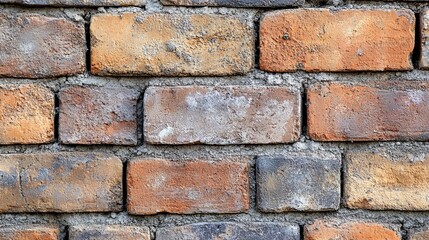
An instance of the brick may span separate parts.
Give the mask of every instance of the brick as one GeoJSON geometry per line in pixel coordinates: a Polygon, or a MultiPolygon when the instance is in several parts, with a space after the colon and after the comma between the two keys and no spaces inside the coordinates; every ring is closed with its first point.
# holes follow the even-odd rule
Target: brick
{"type": "Polygon", "coordinates": [[[147,227],[128,226],[116,225],[82,225],[80,226],[71,226],[69,230],[69,240],[105,240],[107,239],[112,240],[150,240],[150,233],[147,227]]]}
{"type": "Polygon", "coordinates": [[[20,225],[18,226],[6,227],[0,228],[0,240],[56,240],[60,239],[60,231],[58,226],[44,225],[20,225]]]}
{"type": "Polygon", "coordinates": [[[385,140],[429,140],[429,84],[424,82],[410,81],[398,81],[380,82],[374,81],[366,84],[336,83],[324,83],[311,85],[307,91],[308,109],[308,133],[311,139],[319,141],[362,141],[385,140]]]}
{"type": "Polygon", "coordinates": [[[345,201],[348,208],[356,208],[380,210],[394,209],[395,210],[429,210],[429,156],[427,153],[409,152],[405,151],[399,152],[392,152],[385,149],[378,149],[375,151],[355,151],[346,153],[345,172],[345,183],[344,187],[345,201]]]}
{"type": "Polygon", "coordinates": [[[409,240],[424,240],[429,239],[429,231],[428,227],[423,228],[410,230],[408,231],[409,233],[409,240]]]}
{"type": "Polygon", "coordinates": [[[0,213],[37,212],[94,212],[119,211],[122,207],[122,163],[116,156],[96,153],[46,153],[44,154],[6,154],[0,155],[0,195],[2,199],[0,206],[0,213]]]}
{"type": "Polygon", "coordinates": [[[165,0],[161,0],[162,4],[166,5],[187,6],[214,6],[237,7],[278,7],[299,6],[304,3],[304,0],[243,0],[239,1],[221,0],[165,0]]]}
{"type": "Polygon", "coordinates": [[[256,164],[257,204],[259,209],[265,212],[304,211],[322,211],[335,210],[339,208],[340,200],[341,176],[340,172],[341,168],[341,160],[338,158],[313,158],[302,156],[300,157],[258,157],[256,164]]]}
{"type": "Polygon", "coordinates": [[[227,222],[214,222],[212,223],[200,223],[168,228],[159,229],[156,233],[156,240],[163,240],[177,239],[190,240],[215,240],[219,239],[228,240],[300,240],[299,226],[295,225],[279,223],[246,223],[246,224],[227,222]]]}
{"type": "Polygon", "coordinates": [[[147,0],[0,0],[0,3],[9,3],[25,5],[38,5],[67,6],[71,6],[75,7],[82,6],[144,6],[147,0]]]}
{"type": "Polygon", "coordinates": [[[350,239],[381,240],[401,240],[400,233],[399,235],[398,230],[392,230],[393,226],[384,226],[380,224],[376,223],[354,222],[340,223],[326,222],[319,220],[314,223],[310,225],[306,225],[304,228],[304,240],[321,240],[342,239],[346,240],[350,239]]]}
{"type": "Polygon", "coordinates": [[[210,162],[212,161],[196,161],[176,162],[164,160],[142,159],[135,159],[129,163],[127,171],[127,208],[129,213],[147,215],[159,213],[163,212],[184,214],[201,213],[235,213],[247,211],[249,207],[249,191],[248,168],[247,164],[243,163],[228,161],[210,162]]]}
{"type": "Polygon", "coordinates": [[[254,56],[254,37],[251,28],[237,18],[232,16],[203,14],[184,15],[180,14],[146,14],[124,13],[122,14],[102,14],[94,16],[91,21],[91,72],[96,75],[134,75],[177,76],[199,76],[243,74],[249,72],[253,66],[254,56]]]}
{"type": "Polygon", "coordinates": [[[59,138],[61,143],[68,144],[104,144],[127,145],[137,145],[137,102],[140,94],[138,90],[121,87],[88,87],[74,86],[62,90],[59,94],[59,104],[60,108],[59,123],[59,138]]]}
{"type": "Polygon", "coordinates": [[[48,143],[54,141],[54,96],[53,92],[46,88],[36,84],[23,84],[15,87],[4,85],[0,85],[0,144],[29,144],[48,143]]]}
{"type": "Polygon", "coordinates": [[[300,136],[300,96],[299,92],[293,92],[284,87],[248,86],[209,87],[199,86],[188,86],[186,87],[150,87],[145,91],[144,104],[145,113],[144,120],[144,131],[145,141],[154,144],[188,144],[192,143],[215,144],[258,144],[295,142],[300,136]]]}
{"type": "Polygon", "coordinates": [[[413,68],[411,57],[414,46],[415,16],[412,11],[404,9],[395,10],[391,9],[369,10],[354,9],[338,10],[333,11],[328,9],[295,9],[270,12],[263,16],[260,25],[260,69],[271,72],[290,72],[301,70],[312,72],[323,71],[331,71],[335,72],[346,71],[372,71],[395,70],[409,70],[413,68]]]}
{"type": "Polygon", "coordinates": [[[421,36],[419,40],[420,40],[420,45],[419,68],[422,69],[429,69],[429,9],[424,9],[420,14],[420,29],[419,29],[421,36]]]}
{"type": "Polygon", "coordinates": [[[77,23],[61,18],[54,18],[31,14],[19,14],[15,15],[5,14],[0,14],[0,77],[33,78],[43,78],[48,77],[72,75],[85,72],[85,54],[86,50],[85,33],[83,23],[77,23]]]}

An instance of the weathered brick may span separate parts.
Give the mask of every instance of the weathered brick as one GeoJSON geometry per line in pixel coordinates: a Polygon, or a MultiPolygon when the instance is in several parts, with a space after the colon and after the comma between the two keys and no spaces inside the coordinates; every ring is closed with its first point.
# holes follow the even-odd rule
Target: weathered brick
{"type": "Polygon", "coordinates": [[[0,14],[0,77],[41,78],[68,75],[83,73],[85,68],[85,56],[86,48],[84,27],[82,23],[77,23],[61,18],[54,18],[37,15],[21,14],[16,15],[4,14],[0,14]]]}
{"type": "Polygon", "coordinates": [[[371,240],[401,240],[400,234],[398,232],[397,226],[384,226],[380,224],[375,223],[355,222],[339,223],[335,222],[326,222],[319,220],[312,224],[304,226],[304,240],[329,240],[333,239],[356,240],[360,239],[371,240]]]}
{"type": "Polygon", "coordinates": [[[345,183],[344,187],[345,201],[347,207],[379,210],[391,209],[398,210],[429,210],[429,155],[426,153],[421,153],[414,151],[397,151],[381,149],[377,149],[377,151],[355,151],[346,153],[345,170],[345,183]]]}
{"type": "Polygon", "coordinates": [[[251,28],[237,18],[232,16],[201,14],[188,15],[178,14],[146,14],[125,13],[121,14],[103,14],[94,16],[91,21],[91,73],[98,75],[155,75],[159,76],[210,75],[222,75],[243,74],[249,71],[253,67],[254,51],[254,37],[251,28]]]}
{"type": "Polygon", "coordinates": [[[71,226],[69,230],[69,239],[72,240],[108,240],[150,240],[150,233],[147,227],[128,226],[116,225],[109,225],[111,226],[103,225],[83,225],[79,226],[71,226]]]}
{"type": "Polygon", "coordinates": [[[423,228],[410,230],[409,231],[409,240],[425,240],[429,239],[429,231],[428,227],[423,228]]]}
{"type": "Polygon", "coordinates": [[[122,207],[122,163],[116,156],[94,153],[47,153],[45,154],[22,154],[0,155],[0,195],[2,199],[0,203],[0,212],[90,212],[119,211],[122,207]]]}
{"type": "Polygon", "coordinates": [[[0,86],[0,144],[32,144],[53,142],[54,138],[54,96],[53,92],[46,88],[36,84],[25,84],[14,87],[4,85],[0,86]]]}
{"type": "Polygon", "coordinates": [[[176,227],[159,229],[156,233],[156,240],[163,240],[177,239],[186,240],[215,240],[219,239],[228,240],[300,240],[299,226],[295,225],[279,223],[246,223],[246,224],[227,222],[216,222],[214,223],[200,223],[187,225],[176,227]]]}
{"type": "Polygon", "coordinates": [[[424,9],[420,14],[420,32],[421,36],[420,41],[420,45],[419,68],[424,69],[429,69],[429,9],[424,9]]]}
{"type": "Polygon", "coordinates": [[[304,211],[321,211],[334,210],[339,208],[340,199],[341,177],[340,171],[341,167],[341,160],[338,158],[314,158],[303,156],[301,157],[258,157],[256,165],[257,203],[259,209],[265,212],[304,211]]]}
{"type": "Polygon", "coordinates": [[[408,70],[413,68],[411,57],[414,46],[415,16],[413,12],[405,9],[395,10],[391,9],[385,10],[366,10],[350,9],[333,11],[328,9],[296,9],[271,12],[262,17],[260,25],[260,68],[265,71],[276,72],[287,72],[299,70],[312,71],[359,71],[408,70]]]}
{"type": "Polygon", "coordinates": [[[86,87],[74,86],[62,90],[59,94],[60,105],[59,126],[59,138],[61,143],[68,144],[105,144],[128,145],[133,145],[137,144],[137,102],[140,94],[138,90],[121,87],[86,87]]]}
{"type": "Polygon", "coordinates": [[[190,6],[215,6],[238,7],[280,7],[295,6],[299,6],[303,4],[305,0],[242,0],[238,1],[224,0],[161,0],[162,4],[167,5],[190,6]]]}
{"type": "Polygon", "coordinates": [[[196,161],[176,162],[164,160],[140,159],[135,159],[129,163],[127,171],[127,209],[132,214],[141,214],[148,215],[162,212],[186,214],[199,213],[234,213],[246,211],[249,207],[249,193],[248,170],[247,164],[243,163],[228,161],[210,162],[212,161],[196,161]]]}
{"type": "Polygon", "coordinates": [[[71,6],[75,7],[82,6],[142,6],[146,4],[146,0],[0,0],[0,3],[9,3],[27,5],[42,5],[65,6],[71,6]]]}
{"type": "Polygon", "coordinates": [[[18,225],[20,226],[6,227],[0,228],[0,240],[58,240],[60,237],[60,231],[58,226],[44,225],[18,225]]]}
{"type": "Polygon", "coordinates": [[[307,91],[308,107],[308,134],[313,140],[322,141],[359,141],[382,140],[429,140],[429,84],[424,82],[410,81],[391,81],[385,82],[375,81],[364,84],[338,83],[324,83],[311,85],[307,91]]]}
{"type": "Polygon", "coordinates": [[[186,144],[193,143],[216,144],[251,144],[284,143],[296,141],[300,134],[300,96],[299,92],[293,92],[284,87],[247,86],[208,87],[202,86],[188,86],[184,87],[151,87],[146,90],[144,99],[145,119],[144,131],[145,141],[156,144],[186,144]]]}

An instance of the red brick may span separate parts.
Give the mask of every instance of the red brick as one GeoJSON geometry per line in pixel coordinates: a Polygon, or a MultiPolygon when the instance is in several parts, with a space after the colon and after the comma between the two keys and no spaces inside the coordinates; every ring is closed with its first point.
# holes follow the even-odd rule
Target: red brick
{"type": "Polygon", "coordinates": [[[14,87],[12,86],[0,86],[0,144],[35,144],[52,142],[54,139],[54,96],[53,92],[46,88],[35,84],[26,84],[14,87]]]}
{"type": "Polygon", "coordinates": [[[60,231],[58,226],[42,225],[21,225],[15,226],[10,227],[0,228],[0,240],[58,240],[60,237],[60,231]]]}
{"type": "Polygon", "coordinates": [[[147,215],[159,213],[163,212],[185,214],[200,213],[236,213],[246,211],[249,207],[249,191],[248,168],[247,164],[243,163],[228,161],[210,162],[212,161],[196,161],[176,162],[164,160],[140,159],[135,159],[129,163],[127,171],[127,208],[129,213],[147,215]]]}
{"type": "Polygon", "coordinates": [[[359,71],[408,70],[413,68],[411,58],[414,45],[415,17],[412,11],[405,9],[396,10],[390,9],[371,10],[349,9],[332,11],[328,9],[295,9],[270,12],[263,17],[260,24],[260,68],[265,71],[276,72],[288,72],[302,70],[313,72],[318,71],[359,71]]]}
{"type": "Polygon", "coordinates": [[[86,50],[85,33],[83,23],[77,23],[61,18],[54,18],[31,14],[22,14],[14,15],[0,14],[0,45],[0,76],[5,77],[30,78],[39,78],[70,75],[83,73],[85,68],[85,54],[86,50]]]}
{"type": "Polygon", "coordinates": [[[378,82],[374,81],[365,84],[337,83],[324,83],[311,85],[307,91],[308,107],[308,133],[311,139],[319,141],[361,141],[384,140],[429,140],[429,84],[425,82],[407,81],[398,81],[378,82]]]}
{"type": "Polygon", "coordinates": [[[62,90],[59,94],[60,104],[59,127],[59,134],[60,142],[66,144],[105,144],[128,145],[137,145],[137,101],[140,94],[137,90],[121,87],[86,87],[74,86],[62,90]]]}

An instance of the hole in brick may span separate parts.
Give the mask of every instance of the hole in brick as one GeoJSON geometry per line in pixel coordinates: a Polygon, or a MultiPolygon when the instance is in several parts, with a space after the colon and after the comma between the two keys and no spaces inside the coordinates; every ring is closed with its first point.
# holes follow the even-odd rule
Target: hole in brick
{"type": "Polygon", "coordinates": [[[418,13],[415,14],[416,21],[415,40],[415,44],[412,55],[412,59],[413,67],[417,69],[418,67],[419,69],[419,61],[421,57],[421,42],[422,38],[420,28],[421,30],[421,24],[420,14],[418,13]]]}

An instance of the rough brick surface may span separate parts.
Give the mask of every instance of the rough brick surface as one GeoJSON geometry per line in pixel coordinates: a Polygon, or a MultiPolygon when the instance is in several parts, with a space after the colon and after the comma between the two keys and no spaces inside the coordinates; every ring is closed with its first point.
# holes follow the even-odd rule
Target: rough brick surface
{"type": "Polygon", "coordinates": [[[409,10],[355,10],[351,9],[332,11],[325,9],[296,9],[271,12],[263,17],[260,24],[260,47],[261,51],[260,64],[260,69],[272,72],[286,72],[299,70],[312,71],[357,71],[408,70],[413,68],[411,60],[411,56],[414,46],[415,17],[413,12],[409,10]]]}
{"type": "Polygon", "coordinates": [[[122,163],[117,157],[95,153],[47,153],[45,154],[22,154],[0,155],[0,195],[2,199],[0,203],[0,212],[90,212],[119,211],[122,207],[122,163]]]}
{"type": "Polygon", "coordinates": [[[365,84],[327,83],[315,84],[309,87],[307,94],[308,104],[308,134],[313,140],[322,141],[359,141],[382,140],[429,140],[429,84],[424,82],[404,81],[390,81],[386,82],[380,81],[365,84]]]}
{"type": "Polygon", "coordinates": [[[254,223],[246,224],[223,222],[219,222],[217,223],[201,223],[188,225],[177,227],[159,229],[156,233],[156,240],[163,240],[179,239],[184,240],[215,240],[219,239],[228,240],[300,240],[299,225],[293,225],[274,223],[254,223]]]}
{"type": "Polygon", "coordinates": [[[98,75],[153,75],[172,76],[195,75],[223,75],[242,74],[248,72],[253,67],[254,49],[254,38],[251,29],[237,18],[231,16],[211,15],[145,14],[124,13],[120,15],[112,14],[95,15],[91,21],[91,73],[98,75]]]}
{"type": "Polygon", "coordinates": [[[81,6],[141,6],[146,4],[146,0],[0,0],[0,3],[10,3],[26,5],[42,5],[65,6],[74,6],[72,7],[81,6]]]}
{"type": "Polygon", "coordinates": [[[420,46],[419,67],[419,68],[424,69],[429,69],[429,9],[424,9],[420,14],[420,32],[421,36],[420,41],[421,39],[420,46]]]}
{"type": "Polygon", "coordinates": [[[238,1],[224,0],[160,0],[164,5],[168,5],[191,6],[216,6],[239,7],[277,7],[298,6],[304,4],[304,0],[242,0],[238,1]]]}
{"type": "Polygon", "coordinates": [[[282,87],[241,86],[219,87],[190,86],[188,87],[151,87],[146,90],[144,100],[145,118],[144,133],[146,142],[158,144],[186,144],[193,143],[216,144],[249,144],[284,143],[296,141],[300,134],[300,95],[282,87]]]}
{"type": "Polygon", "coordinates": [[[24,14],[14,15],[0,14],[0,76],[7,77],[36,78],[70,75],[84,72],[85,66],[85,55],[86,49],[84,25],[80,24],[61,18],[53,18],[36,15],[30,15],[24,14]]]}
{"type": "Polygon", "coordinates": [[[74,86],[62,90],[59,95],[60,102],[59,131],[60,142],[66,144],[105,144],[128,145],[133,145],[137,144],[137,101],[140,94],[138,90],[120,87],[86,87],[74,86]]]}
{"type": "Polygon", "coordinates": [[[401,240],[400,234],[396,231],[377,223],[353,222],[342,223],[324,222],[320,220],[311,225],[306,225],[304,228],[304,240],[330,240],[334,239],[349,240],[356,240],[360,239],[371,240],[401,240]]]}
{"type": "Polygon", "coordinates": [[[256,164],[257,202],[258,208],[265,212],[300,211],[323,211],[339,209],[340,197],[341,180],[340,178],[341,160],[337,158],[330,158],[324,159],[318,158],[298,157],[294,158],[284,157],[258,157],[256,164]]]}
{"type": "Polygon", "coordinates": [[[427,153],[409,152],[404,151],[391,153],[380,148],[377,152],[372,152],[358,151],[346,153],[344,189],[346,205],[350,208],[357,208],[383,210],[385,209],[404,210],[429,210],[429,156],[427,153]]]}
{"type": "Polygon", "coordinates": [[[248,170],[248,164],[229,161],[212,162],[208,161],[195,161],[177,162],[162,160],[140,159],[135,159],[129,163],[127,171],[127,209],[132,214],[154,214],[162,212],[186,214],[199,213],[234,213],[246,211],[249,207],[249,193],[248,170]]]}
{"type": "Polygon", "coordinates": [[[54,96],[53,92],[46,88],[35,84],[26,84],[15,87],[7,86],[0,86],[0,144],[32,144],[53,142],[54,138],[54,96]]]}
{"type": "Polygon", "coordinates": [[[74,226],[70,227],[69,232],[69,239],[72,240],[150,240],[150,233],[148,228],[144,227],[131,226],[111,225],[110,226],[104,225],[84,225],[80,226],[74,226]]]}
{"type": "Polygon", "coordinates": [[[58,226],[44,225],[20,225],[20,226],[0,228],[0,240],[58,240],[60,236],[60,231],[58,226]]]}
{"type": "Polygon", "coordinates": [[[423,228],[417,229],[416,229],[409,231],[409,240],[425,240],[429,239],[429,231],[428,227],[423,228]]]}

